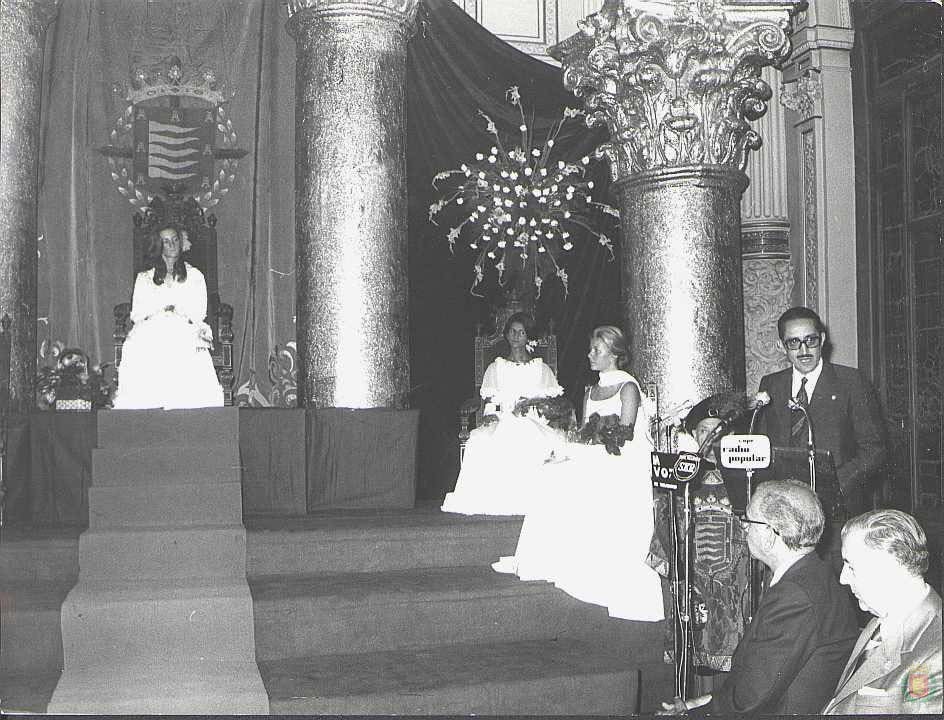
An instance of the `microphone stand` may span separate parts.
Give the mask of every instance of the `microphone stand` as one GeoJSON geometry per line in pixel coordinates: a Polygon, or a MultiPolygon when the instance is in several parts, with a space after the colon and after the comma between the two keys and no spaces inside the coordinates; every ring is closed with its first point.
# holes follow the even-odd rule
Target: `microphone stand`
{"type": "Polygon", "coordinates": [[[797,411],[801,412],[806,420],[808,429],[807,438],[808,463],[809,469],[810,486],[814,493],[816,492],[816,478],[815,447],[813,425],[807,409],[803,404],[792,399],[787,402],[789,408],[793,411],[797,411]]]}

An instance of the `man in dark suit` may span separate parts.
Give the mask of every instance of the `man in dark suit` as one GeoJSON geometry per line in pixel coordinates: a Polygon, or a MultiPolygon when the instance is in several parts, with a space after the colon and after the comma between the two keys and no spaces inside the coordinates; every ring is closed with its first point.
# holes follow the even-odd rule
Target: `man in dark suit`
{"type": "Polygon", "coordinates": [[[867,714],[901,715],[906,714],[941,714],[944,709],[942,679],[942,599],[922,578],[928,567],[929,555],[924,531],[910,515],[897,510],[876,510],[851,519],[842,529],[842,554],[844,562],[840,582],[849,586],[863,609],[875,616],[863,630],[844,668],[833,697],[824,708],[824,714],[856,715],[867,714]]]}
{"type": "MultiPolygon", "coordinates": [[[[856,515],[869,507],[870,482],[884,462],[886,455],[886,437],[880,408],[873,388],[858,369],[828,362],[821,356],[826,338],[825,327],[817,314],[806,307],[795,307],[786,311],[778,320],[778,330],[782,349],[792,367],[762,378],[759,390],[769,395],[771,402],[758,416],[757,432],[768,436],[773,447],[806,447],[808,427],[802,412],[790,409],[787,404],[792,400],[805,406],[813,427],[816,449],[831,451],[835,464],[845,512],[856,515]]],[[[838,532],[832,543],[838,559],[838,532]]]]}
{"type": "Polygon", "coordinates": [[[772,574],[755,614],[734,653],[731,670],[715,693],[684,701],[680,699],[663,704],[665,714],[781,715],[818,713],[829,698],[858,634],[854,609],[848,594],[842,589],[830,567],[813,551],[823,531],[825,519],[820,501],[804,482],[790,481],[769,481],[759,486],[750,501],[743,519],[750,554],[764,563],[772,574]]]}

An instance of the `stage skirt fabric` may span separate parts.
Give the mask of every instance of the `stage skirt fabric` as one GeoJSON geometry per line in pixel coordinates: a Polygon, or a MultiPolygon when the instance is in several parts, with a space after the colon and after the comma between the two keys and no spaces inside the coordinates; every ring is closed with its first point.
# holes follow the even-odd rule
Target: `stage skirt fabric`
{"type": "Polygon", "coordinates": [[[553,449],[563,444],[564,434],[549,427],[545,421],[534,413],[524,416],[503,413],[500,420],[472,431],[467,444],[463,463],[454,491],[448,494],[442,506],[443,511],[463,514],[522,515],[529,510],[543,480],[545,461],[553,449]]]}
{"type": "Polygon", "coordinates": [[[224,406],[223,395],[208,349],[200,347],[199,326],[172,312],[161,312],[135,325],[124,344],[119,372],[119,387],[114,400],[115,409],[139,409],[152,408],[179,409],[224,406]]]}

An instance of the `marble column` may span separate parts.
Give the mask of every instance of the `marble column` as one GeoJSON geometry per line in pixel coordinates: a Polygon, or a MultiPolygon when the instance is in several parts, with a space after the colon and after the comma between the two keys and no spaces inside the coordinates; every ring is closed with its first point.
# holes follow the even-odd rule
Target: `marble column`
{"type": "Polygon", "coordinates": [[[46,28],[58,12],[59,0],[0,0],[0,76],[3,80],[0,95],[0,317],[7,315],[11,320],[10,392],[11,408],[16,411],[27,411],[33,405],[32,388],[36,367],[37,247],[37,180],[43,52],[46,28]]]}
{"type": "Polygon", "coordinates": [[[790,220],[786,180],[784,110],[780,103],[780,81],[774,68],[766,66],[761,75],[772,91],[768,112],[753,125],[763,139],[763,146],[749,156],[746,170],[751,182],[741,201],[742,268],[744,295],[745,357],[746,390],[755,391],[762,377],[785,366],[786,360],[780,348],[776,322],[782,312],[791,306],[794,282],[789,243],[790,220]]]}
{"type": "Polygon", "coordinates": [[[409,354],[405,137],[405,94],[406,44],[413,27],[418,0],[290,0],[288,30],[296,40],[296,259],[297,337],[300,366],[299,397],[303,404],[315,407],[405,407],[410,383],[409,354]]]}
{"type": "Polygon", "coordinates": [[[718,0],[649,0],[634,3],[606,0],[600,10],[580,23],[581,32],[549,51],[563,64],[565,86],[584,98],[588,125],[607,125],[611,137],[596,152],[609,160],[622,217],[622,282],[625,326],[633,336],[633,370],[650,392],[656,390],[662,408],[745,387],[744,324],[742,300],[740,202],[747,180],[744,170],[749,152],[760,147],[761,137],[748,123],[764,115],[772,91],[760,76],[763,67],[782,62],[791,52],[788,31],[793,3],[773,1],[761,4],[718,0]]]}

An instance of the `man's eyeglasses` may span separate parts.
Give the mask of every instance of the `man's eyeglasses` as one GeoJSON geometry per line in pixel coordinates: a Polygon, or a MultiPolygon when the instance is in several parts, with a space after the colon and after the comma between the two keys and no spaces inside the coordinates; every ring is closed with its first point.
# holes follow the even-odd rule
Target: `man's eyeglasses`
{"type": "Polygon", "coordinates": [[[820,334],[811,334],[801,338],[794,337],[785,339],[783,342],[786,348],[790,350],[798,350],[802,344],[809,348],[819,348],[822,338],[820,334]]]}
{"type": "Polygon", "coordinates": [[[748,526],[752,524],[757,525],[763,525],[769,527],[776,535],[780,535],[779,531],[767,522],[754,520],[747,518],[745,513],[736,513],[736,516],[740,522],[743,529],[747,530],[748,526]]]}

